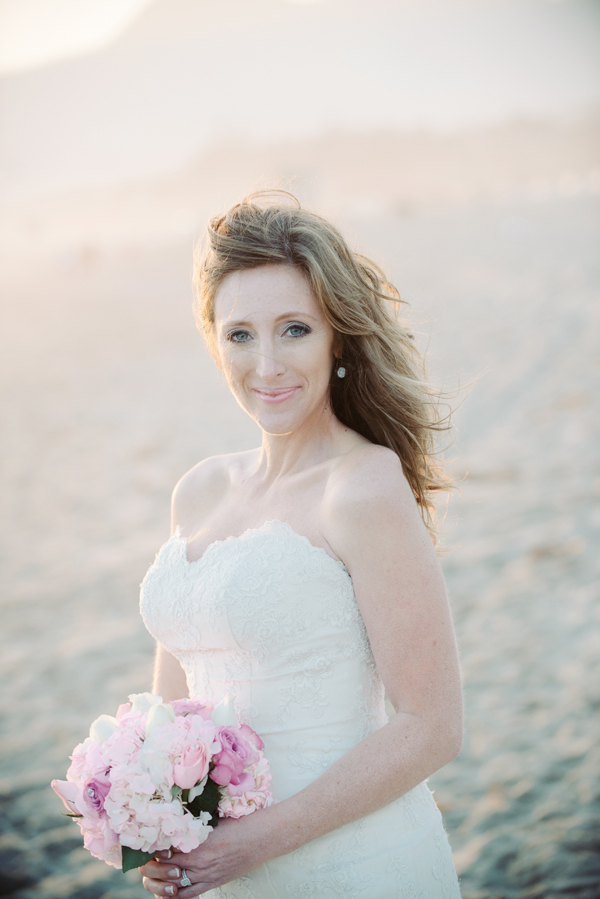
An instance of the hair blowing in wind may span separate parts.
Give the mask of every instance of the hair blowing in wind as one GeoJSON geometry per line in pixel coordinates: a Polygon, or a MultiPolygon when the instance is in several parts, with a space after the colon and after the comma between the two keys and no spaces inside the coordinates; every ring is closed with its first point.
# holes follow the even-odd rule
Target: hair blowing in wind
{"type": "Polygon", "coordinates": [[[293,265],[303,271],[325,316],[337,335],[337,362],[331,373],[330,394],[332,408],[338,420],[375,444],[387,447],[397,453],[429,531],[435,537],[433,493],[451,487],[438,454],[437,437],[449,428],[449,415],[440,414],[440,397],[427,382],[424,360],[401,316],[401,300],[397,289],[389,283],[377,265],[351,249],[337,228],[323,218],[302,208],[296,197],[283,191],[251,193],[224,214],[212,218],[197,255],[194,280],[197,292],[196,318],[210,349],[214,351],[214,310],[216,293],[224,278],[233,272],[273,264],[293,265]],[[344,378],[336,377],[336,369],[341,363],[347,372],[344,378]]]}

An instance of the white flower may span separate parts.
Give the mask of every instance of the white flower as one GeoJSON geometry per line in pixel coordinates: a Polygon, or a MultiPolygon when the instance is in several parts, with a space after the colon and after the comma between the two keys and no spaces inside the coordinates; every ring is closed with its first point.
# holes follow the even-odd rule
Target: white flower
{"type": "Polygon", "coordinates": [[[158,787],[163,784],[171,786],[173,782],[173,765],[166,753],[157,751],[150,745],[146,741],[139,751],[139,758],[142,765],[148,773],[154,785],[158,787]]]}
{"type": "Polygon", "coordinates": [[[108,715],[102,714],[91,724],[89,734],[91,739],[100,744],[109,739],[112,735],[119,727],[119,723],[116,718],[108,715]]]}
{"type": "Polygon", "coordinates": [[[132,711],[135,712],[145,713],[153,706],[162,703],[162,696],[155,695],[148,692],[143,693],[131,694],[128,697],[132,707],[132,711]]]}
{"type": "Polygon", "coordinates": [[[214,709],[211,715],[211,719],[216,726],[239,726],[239,722],[235,711],[234,702],[235,697],[233,693],[228,692],[223,699],[214,709]]]}
{"type": "Polygon", "coordinates": [[[160,703],[161,704],[153,704],[149,709],[146,720],[145,735],[146,740],[149,739],[154,729],[159,726],[168,723],[175,723],[175,714],[172,705],[160,703]]]}

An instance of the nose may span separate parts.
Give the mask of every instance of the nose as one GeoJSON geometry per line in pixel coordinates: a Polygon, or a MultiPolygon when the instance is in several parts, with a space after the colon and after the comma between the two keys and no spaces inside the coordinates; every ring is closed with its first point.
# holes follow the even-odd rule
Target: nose
{"type": "Polygon", "coordinates": [[[265,382],[272,382],[285,373],[285,365],[278,359],[272,349],[265,352],[261,352],[257,353],[256,368],[257,375],[265,382]]]}

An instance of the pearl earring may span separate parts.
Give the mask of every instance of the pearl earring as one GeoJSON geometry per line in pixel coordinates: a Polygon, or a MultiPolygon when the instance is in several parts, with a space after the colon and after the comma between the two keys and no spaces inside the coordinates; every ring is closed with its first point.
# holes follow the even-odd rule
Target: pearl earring
{"type": "Polygon", "coordinates": [[[340,366],[337,370],[337,374],[339,378],[344,378],[346,374],[346,370],[344,367],[340,366]]]}

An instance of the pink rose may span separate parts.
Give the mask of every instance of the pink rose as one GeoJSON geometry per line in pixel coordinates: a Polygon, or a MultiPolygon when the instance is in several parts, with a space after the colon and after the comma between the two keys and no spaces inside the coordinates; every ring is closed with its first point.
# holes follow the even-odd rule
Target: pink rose
{"type": "Polygon", "coordinates": [[[239,729],[246,740],[252,744],[256,749],[260,750],[264,750],[264,743],[258,735],[252,728],[245,724],[242,724],[239,729]]]}
{"type": "Polygon", "coordinates": [[[181,762],[173,766],[173,776],[175,784],[183,789],[190,789],[205,777],[208,772],[210,758],[210,754],[206,745],[202,742],[198,742],[184,749],[181,756],[181,762]]]}
{"type": "Polygon", "coordinates": [[[221,751],[214,755],[215,767],[211,773],[211,778],[217,783],[223,786],[241,786],[248,782],[243,773],[244,768],[258,762],[260,757],[255,745],[256,740],[263,745],[253,730],[246,725],[239,727],[218,727],[216,738],[222,746],[221,751]]]}
{"type": "Polygon", "coordinates": [[[231,796],[241,796],[254,789],[254,779],[251,773],[243,772],[236,777],[232,777],[232,778],[227,786],[227,789],[231,796]]]}
{"type": "Polygon", "coordinates": [[[219,754],[220,758],[219,763],[215,765],[210,775],[211,779],[221,786],[228,786],[234,778],[239,783],[239,778],[243,773],[243,764],[235,755],[224,750],[219,754]]]}
{"type": "MultiPolygon", "coordinates": [[[[256,741],[260,743],[260,749],[264,745],[260,739],[248,725],[243,725],[238,727],[223,727],[217,728],[217,734],[216,738],[221,744],[222,750],[231,752],[237,756],[243,764],[244,767],[254,764],[259,760],[256,741]]],[[[219,753],[215,757],[216,762],[219,757],[219,753]]]]}

